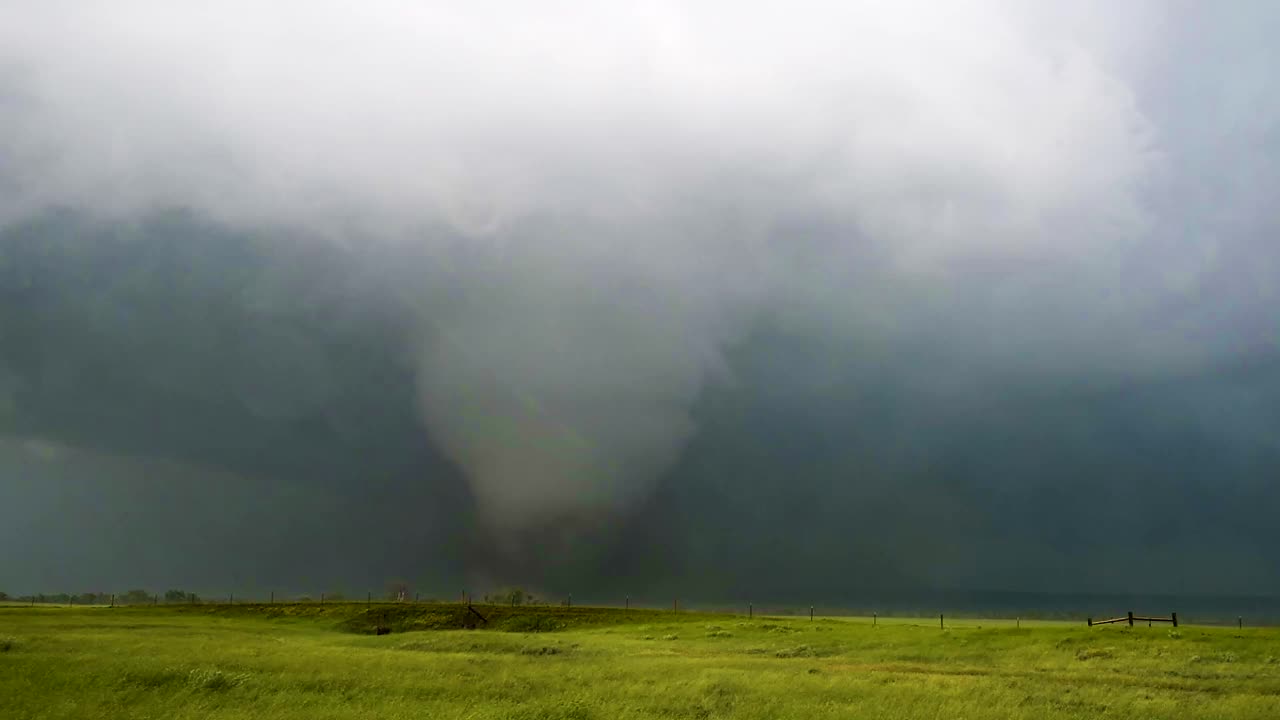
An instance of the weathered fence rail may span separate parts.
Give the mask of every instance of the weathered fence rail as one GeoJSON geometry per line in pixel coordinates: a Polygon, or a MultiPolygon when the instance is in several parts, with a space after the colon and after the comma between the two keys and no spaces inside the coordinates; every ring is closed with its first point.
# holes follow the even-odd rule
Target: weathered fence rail
{"type": "Polygon", "coordinates": [[[1092,618],[1088,618],[1087,622],[1090,627],[1097,625],[1101,625],[1126,622],[1132,627],[1136,621],[1145,621],[1149,623],[1156,622],[1166,622],[1171,623],[1174,628],[1178,626],[1177,612],[1173,612],[1169,617],[1147,616],[1137,616],[1130,610],[1126,616],[1101,620],[1095,620],[1092,618]]]}

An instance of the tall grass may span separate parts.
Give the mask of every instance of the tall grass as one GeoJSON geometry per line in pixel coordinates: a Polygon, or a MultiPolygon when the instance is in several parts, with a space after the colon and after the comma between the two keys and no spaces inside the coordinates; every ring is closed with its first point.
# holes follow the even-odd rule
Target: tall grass
{"type": "Polygon", "coordinates": [[[0,654],[0,718],[409,718],[1031,718],[1277,718],[1280,709],[1280,631],[1266,629],[1085,627],[1059,624],[958,623],[941,631],[934,620],[895,620],[760,618],[553,608],[529,613],[488,613],[491,630],[453,630],[456,607],[426,606],[392,612],[393,607],[307,604],[207,609],[193,608],[67,609],[57,612],[11,608],[0,611],[0,633],[11,649],[0,654]],[[370,622],[395,622],[403,629],[383,637],[365,633],[370,622]]]}

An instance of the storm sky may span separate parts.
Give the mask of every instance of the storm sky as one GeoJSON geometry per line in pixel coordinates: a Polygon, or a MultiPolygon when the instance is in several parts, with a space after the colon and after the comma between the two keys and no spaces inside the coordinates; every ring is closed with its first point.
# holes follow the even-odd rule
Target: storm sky
{"type": "Polygon", "coordinates": [[[518,584],[549,593],[848,599],[868,590],[927,588],[1280,595],[1280,209],[1280,9],[1274,3],[1112,2],[569,3],[243,2],[0,0],[0,547],[0,591],[76,592],[137,586],[313,592],[374,587],[400,577],[429,593],[518,584]]]}

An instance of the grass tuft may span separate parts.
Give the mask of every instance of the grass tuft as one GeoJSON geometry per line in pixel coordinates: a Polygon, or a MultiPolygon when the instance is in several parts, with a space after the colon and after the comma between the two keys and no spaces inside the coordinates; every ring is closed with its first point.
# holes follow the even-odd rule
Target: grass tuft
{"type": "Polygon", "coordinates": [[[1082,649],[1076,653],[1077,660],[1085,661],[1097,659],[1105,659],[1113,657],[1115,648],[1086,648],[1082,649]]]}
{"type": "Polygon", "coordinates": [[[520,654],[532,656],[542,656],[557,655],[564,652],[561,648],[550,646],[543,646],[539,647],[529,647],[520,649],[520,654]]]}
{"type": "Polygon", "coordinates": [[[215,668],[197,668],[189,671],[186,677],[188,686],[194,689],[219,692],[228,690],[245,684],[249,678],[248,673],[229,673],[215,668]]]}
{"type": "Polygon", "coordinates": [[[173,689],[184,689],[222,692],[245,684],[249,678],[249,673],[231,673],[215,668],[199,668],[185,669],[178,667],[167,667],[159,670],[132,670],[125,673],[122,679],[122,685],[148,690],[173,689]]]}

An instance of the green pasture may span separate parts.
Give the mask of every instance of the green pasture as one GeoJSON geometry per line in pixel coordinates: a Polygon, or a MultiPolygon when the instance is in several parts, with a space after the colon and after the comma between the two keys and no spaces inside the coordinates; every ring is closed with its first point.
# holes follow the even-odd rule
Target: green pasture
{"type": "Polygon", "coordinates": [[[456,605],[345,604],[121,607],[0,607],[0,718],[519,718],[1280,718],[1280,630],[1116,625],[1088,628],[1079,623],[973,620],[948,621],[944,631],[935,619],[765,617],[575,608],[477,606],[486,623],[456,605]]]}

